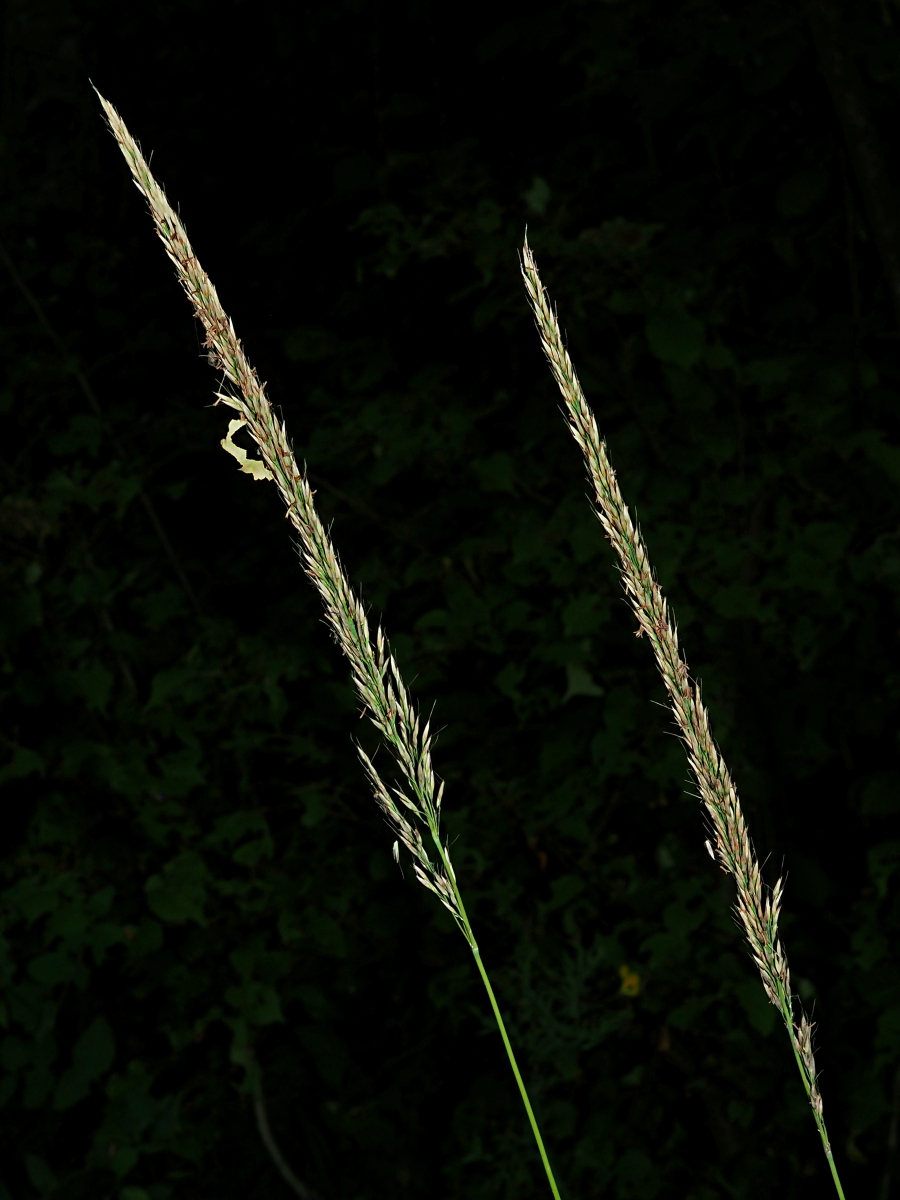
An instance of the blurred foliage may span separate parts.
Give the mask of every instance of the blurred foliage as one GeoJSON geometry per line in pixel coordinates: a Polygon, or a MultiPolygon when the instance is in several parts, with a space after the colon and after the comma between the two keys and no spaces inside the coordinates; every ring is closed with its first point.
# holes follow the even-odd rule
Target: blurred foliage
{"type": "MultiPolygon", "coordinates": [[[[703,826],[647,647],[637,640],[530,322],[515,259],[526,224],[630,502],[636,509],[770,877],[789,873],[784,928],[797,987],[819,1020],[825,1108],[850,1196],[880,1194],[900,1102],[900,762],[900,374],[890,304],[800,10],[769,0],[574,0],[446,6],[367,0],[259,5],[210,1],[7,0],[4,13],[0,241],[63,346],[62,352],[10,271],[1,268],[4,446],[0,508],[4,838],[0,951],[0,1198],[165,1200],[289,1195],[255,1128],[251,1089],[262,1078],[272,1128],[295,1173],[323,1197],[542,1196],[541,1168],[466,948],[437,904],[392,864],[390,842],[355,761],[351,738],[369,739],[270,490],[242,477],[218,445],[225,425],[189,314],[87,85],[92,77],[146,147],[297,443],[351,575],[388,628],[404,673],[442,731],[437,750],[455,862],[567,1197],[817,1197],[830,1187],[795,1069],[730,916],[731,893],[703,849],[703,826]]],[[[849,36],[881,127],[892,130],[900,100],[900,9],[866,0],[849,11],[849,36]]]]}

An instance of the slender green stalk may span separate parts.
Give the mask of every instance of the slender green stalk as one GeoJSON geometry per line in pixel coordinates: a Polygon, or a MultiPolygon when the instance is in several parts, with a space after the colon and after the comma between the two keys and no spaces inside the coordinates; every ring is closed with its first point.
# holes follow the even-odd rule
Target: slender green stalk
{"type": "Polygon", "coordinates": [[[679,648],[676,627],[651,567],[644,542],[626,506],[593,413],[588,404],[564,344],[557,317],[541,283],[535,261],[526,240],[523,250],[522,274],[545,354],[565,402],[569,429],[583,453],[595,494],[597,515],[617,555],[624,589],[638,621],[637,635],[650,641],[715,839],[715,848],[707,841],[708,853],[737,882],[737,911],[768,998],[784,1022],[840,1200],[845,1200],[827,1135],[812,1046],[813,1025],[800,1009],[800,1024],[796,1025],[787,959],[777,931],[784,882],[779,878],[771,892],[764,886],[734,784],[711,735],[708,717],[698,686],[691,680],[686,662],[679,648]]]}
{"type": "Polygon", "coordinates": [[[492,1009],[529,1121],[554,1199],[560,1200],[559,1192],[524,1082],[521,1075],[491,983],[469,923],[462,897],[457,887],[452,867],[446,854],[446,848],[435,838],[438,850],[443,858],[455,892],[462,923],[461,927],[471,949],[489,999],[492,1009]]]}
{"type": "Polygon", "coordinates": [[[363,603],[352,589],[314,504],[314,493],[296,461],[283,422],[279,422],[211,282],[195,256],[183,226],[151,172],[144,157],[115,108],[97,92],[113,134],[129,166],[135,184],[148,203],[154,225],[206,335],[205,342],[211,365],[222,372],[223,381],[216,400],[237,411],[221,444],[254,479],[274,481],[287,509],[286,515],[299,535],[301,563],[320,595],[331,632],[349,662],[357,696],[396,761],[406,785],[386,787],[370,758],[356,747],[378,803],[395,835],[394,854],[398,858],[400,841],[410,853],[417,880],[436,895],[451,914],[473,952],[518,1084],[555,1200],[559,1195],[526,1091],[460,895],[446,842],[441,839],[440,818],[443,783],[438,786],[432,764],[430,724],[421,725],[381,627],[372,637],[363,603]],[[233,436],[245,431],[259,449],[260,458],[251,457],[233,436]],[[422,834],[429,833],[439,854],[431,860],[422,834]]]}
{"type": "Polygon", "coordinates": [[[517,1063],[490,981],[479,952],[476,946],[473,953],[493,1011],[528,1117],[547,1177],[555,1200],[560,1200],[560,1196],[528,1094],[520,1073],[517,1063]]]}

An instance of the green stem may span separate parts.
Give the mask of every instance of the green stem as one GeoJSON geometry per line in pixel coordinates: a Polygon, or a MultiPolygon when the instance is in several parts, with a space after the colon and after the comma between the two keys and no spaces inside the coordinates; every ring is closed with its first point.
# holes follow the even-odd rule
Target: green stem
{"type": "Polygon", "coordinates": [[[434,827],[431,827],[431,834],[443,862],[447,877],[453,887],[462,920],[461,929],[469,944],[488,996],[497,1025],[524,1105],[554,1199],[561,1200],[560,1195],[532,1106],[513,1051],[499,1007],[470,924],[448,855],[434,827]]]}
{"type": "Polygon", "coordinates": [[[473,946],[472,951],[491,1004],[496,1021],[520,1092],[551,1189],[555,1200],[560,1200],[560,1196],[527,1091],[519,1070],[514,1052],[510,1043],[495,996],[477,946],[473,946]]]}
{"type": "MultiPolygon", "coordinates": [[[[834,1159],[829,1145],[825,1152],[835,1186],[840,1200],[845,1200],[844,1194],[834,1159]]],[[[823,1142],[827,1143],[827,1138],[823,1136],[823,1142]]],[[[820,1129],[820,1134],[823,1132],[820,1129]]]]}
{"type": "MultiPolygon", "coordinates": [[[[839,1200],[845,1200],[845,1196],[833,1156],[826,1126],[822,1115],[813,1108],[813,1114],[839,1200]]],[[[792,1016],[785,1016],[784,1008],[781,1013],[785,1018],[785,1023],[795,1058],[808,1098],[811,1090],[806,1070],[796,1042],[796,1036],[793,1030],[792,1016]]],[[[779,997],[784,1005],[785,1001],[782,993],[779,997]]]]}

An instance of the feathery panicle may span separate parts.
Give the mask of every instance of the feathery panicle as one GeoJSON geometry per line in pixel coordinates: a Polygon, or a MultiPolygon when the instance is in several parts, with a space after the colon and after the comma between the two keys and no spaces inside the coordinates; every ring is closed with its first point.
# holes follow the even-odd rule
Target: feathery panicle
{"type": "Polygon", "coordinates": [[[115,108],[98,93],[110,128],[128,164],[136,186],[147,201],[154,225],[206,335],[204,344],[211,364],[223,373],[225,383],[216,400],[238,412],[222,444],[254,478],[274,481],[286,506],[287,516],[299,535],[301,563],[323,600],[328,626],[349,661],[357,694],[405,776],[410,794],[396,792],[409,817],[393,802],[369,758],[359,750],[377,801],[397,837],[412,854],[416,878],[439,896],[469,940],[473,939],[453,884],[447,848],[440,842],[438,790],[432,764],[429,725],[422,728],[380,627],[373,640],[363,604],[353,591],[315,507],[313,491],[295,459],[283,423],[278,420],[213,285],[194,254],[183,225],[150,170],[144,156],[115,108]],[[232,437],[244,428],[259,448],[260,459],[250,458],[232,437]],[[428,857],[416,820],[432,834],[442,860],[436,864],[428,857]]]}
{"type": "Polygon", "coordinates": [[[408,789],[386,787],[370,758],[357,748],[377,802],[395,835],[394,854],[398,858],[399,842],[411,853],[415,877],[446,906],[469,945],[482,978],[555,1200],[560,1197],[543,1141],[485,968],[460,895],[446,842],[440,836],[440,812],[443,784],[438,787],[432,765],[430,728],[420,723],[381,628],[372,637],[363,604],[351,588],[331,542],[315,508],[312,488],[296,463],[283,423],[278,421],[211,282],[195,256],[183,227],[116,109],[97,92],[110,128],[129,166],[135,184],[146,200],[157,232],[204,330],[210,364],[224,374],[223,388],[216,399],[238,412],[221,444],[254,479],[274,480],[300,541],[300,556],[305,570],[319,592],[332,633],[350,663],[355,688],[363,706],[400,767],[408,789]],[[250,458],[242,447],[233,441],[234,434],[245,428],[259,449],[260,459],[250,458]],[[420,829],[426,829],[437,852],[437,862],[430,859],[420,829]]]}
{"type": "Polygon", "coordinates": [[[843,1197],[824,1123],[811,1043],[813,1026],[803,1014],[798,1028],[795,1021],[788,963],[777,931],[783,888],[780,878],[770,893],[764,886],[734,784],[711,735],[707,712],[679,647],[676,625],[651,568],[643,538],[630,517],[592,411],[589,407],[566,349],[555,312],[540,281],[536,263],[526,239],[521,264],[523,278],[545,354],[565,403],[568,428],[583,453],[595,495],[597,515],[616,553],[625,592],[638,621],[636,635],[649,640],[714,834],[714,847],[706,843],[712,856],[737,884],[737,911],[769,1001],[778,1009],[787,1029],[839,1195],[843,1197]]]}

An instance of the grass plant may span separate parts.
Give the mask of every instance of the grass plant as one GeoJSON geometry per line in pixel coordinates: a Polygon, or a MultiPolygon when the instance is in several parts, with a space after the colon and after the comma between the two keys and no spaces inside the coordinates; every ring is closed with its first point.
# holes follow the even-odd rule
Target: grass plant
{"type": "Polygon", "coordinates": [[[545,354],[564,400],[569,430],[582,451],[594,491],[597,515],[618,559],[624,590],[639,623],[636,635],[650,642],[715,840],[705,842],[711,857],[734,879],[737,890],[736,909],[769,1001],[775,1006],[785,1026],[839,1198],[844,1196],[826,1128],[812,1044],[814,1025],[793,997],[787,958],[777,930],[784,880],[780,879],[770,891],[763,882],[734,783],[712,737],[707,711],[679,647],[676,625],[650,564],[645,544],[627,509],[594,415],[587,402],[564,343],[556,313],[542,285],[533,255],[526,239],[520,267],[545,354]]]}
{"type": "MultiPolygon", "coordinates": [[[[362,601],[352,588],[318,512],[308,478],[296,462],[284,425],[276,415],[207,274],[199,264],[182,225],[117,111],[100,95],[109,126],[150,209],[154,225],[206,335],[204,343],[211,365],[223,374],[216,402],[235,411],[221,445],[253,479],[274,481],[298,536],[301,563],[319,593],[330,630],[349,663],[357,696],[398,767],[402,783],[386,782],[363,747],[356,747],[375,799],[394,835],[395,859],[401,843],[410,855],[416,879],[436,895],[452,917],[471,950],[490,1003],[555,1200],[559,1193],[535,1116],[462,898],[441,824],[443,785],[434,774],[430,725],[418,716],[381,626],[372,633],[362,601]],[[259,450],[258,459],[233,439],[245,431],[259,450]]],[[[839,1198],[843,1192],[827,1132],[812,1043],[814,1025],[792,994],[788,961],[777,930],[784,885],[780,878],[771,890],[764,884],[734,783],[712,737],[707,711],[679,646],[676,626],[650,564],[644,541],[625,504],[607,450],[564,345],[558,319],[542,285],[532,252],[525,242],[521,270],[546,357],[564,399],[569,429],[582,451],[594,491],[597,515],[616,553],[625,591],[638,622],[636,635],[650,642],[712,831],[706,845],[711,857],[736,881],[737,913],[768,998],[784,1023],[839,1198]]]]}
{"type": "Polygon", "coordinates": [[[97,92],[111,131],[125,158],[137,187],[146,200],[157,232],[206,335],[204,343],[211,365],[223,374],[216,401],[236,411],[222,445],[254,479],[274,481],[286,508],[286,515],[299,535],[301,563],[320,595],[331,632],[349,662],[357,696],[399,768],[406,786],[386,785],[372,760],[359,745],[357,749],[377,802],[395,836],[394,855],[398,859],[400,842],[409,851],[417,881],[435,894],[453,918],[471,950],[491,1006],[555,1200],[561,1200],[538,1124],[465,908],[440,823],[443,783],[438,783],[432,763],[430,727],[417,714],[381,627],[372,635],[364,606],[351,586],[315,506],[313,490],[295,458],[283,422],[279,421],[207,274],[197,260],[183,226],[154,177],[138,145],[115,108],[97,92]],[[245,430],[259,449],[260,458],[251,457],[233,436],[245,430]]]}

